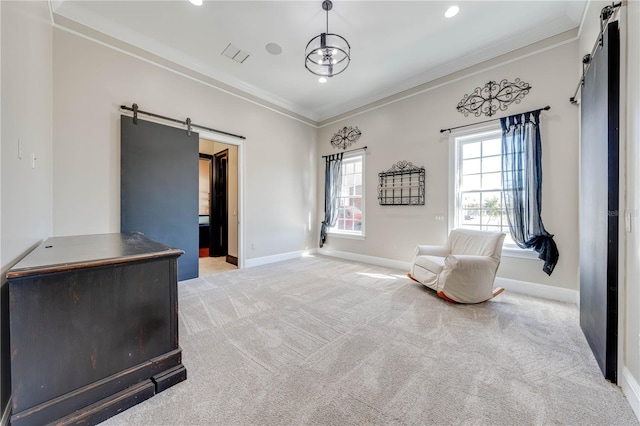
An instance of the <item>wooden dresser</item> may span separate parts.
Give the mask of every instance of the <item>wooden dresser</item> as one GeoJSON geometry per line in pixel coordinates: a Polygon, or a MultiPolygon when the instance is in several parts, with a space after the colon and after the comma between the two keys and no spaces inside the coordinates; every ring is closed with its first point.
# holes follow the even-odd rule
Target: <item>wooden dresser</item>
{"type": "Polygon", "coordinates": [[[149,398],[186,378],[186,370],[181,362],[181,351],[178,342],[177,258],[183,253],[135,233],[131,234],[107,234],[49,238],[8,271],[10,318],[12,405],[11,424],[15,426],[53,423],[58,424],[95,424],[149,398]]]}

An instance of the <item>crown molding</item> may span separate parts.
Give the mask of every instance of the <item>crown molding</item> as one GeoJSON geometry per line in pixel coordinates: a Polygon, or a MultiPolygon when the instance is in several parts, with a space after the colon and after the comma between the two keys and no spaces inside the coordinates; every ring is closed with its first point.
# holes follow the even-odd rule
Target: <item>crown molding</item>
{"type": "Polygon", "coordinates": [[[276,96],[235,79],[228,78],[228,83],[207,73],[196,70],[197,66],[180,63],[131,44],[118,38],[110,36],[98,30],[91,28],[72,19],[58,14],[54,11],[52,15],[54,22],[54,27],[76,35],[104,46],[197,81],[213,88],[255,104],[313,127],[317,127],[317,119],[316,115],[276,96]]]}

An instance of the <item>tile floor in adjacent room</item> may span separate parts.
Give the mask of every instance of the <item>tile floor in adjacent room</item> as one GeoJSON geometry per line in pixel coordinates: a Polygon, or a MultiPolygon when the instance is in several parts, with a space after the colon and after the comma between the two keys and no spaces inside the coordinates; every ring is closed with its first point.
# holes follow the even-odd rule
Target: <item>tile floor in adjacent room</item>
{"type": "Polygon", "coordinates": [[[200,277],[213,275],[217,273],[238,269],[236,265],[226,262],[226,256],[219,257],[199,257],[199,275],[200,277]]]}

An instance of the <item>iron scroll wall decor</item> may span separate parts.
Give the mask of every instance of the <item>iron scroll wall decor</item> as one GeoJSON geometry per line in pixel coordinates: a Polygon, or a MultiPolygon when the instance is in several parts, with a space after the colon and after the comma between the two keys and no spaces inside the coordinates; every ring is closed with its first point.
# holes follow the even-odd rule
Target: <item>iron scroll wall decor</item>
{"type": "Polygon", "coordinates": [[[518,78],[514,82],[510,82],[504,79],[498,83],[494,81],[490,81],[482,87],[478,87],[470,94],[465,94],[462,99],[455,108],[466,116],[473,114],[477,117],[483,114],[489,117],[495,115],[498,110],[502,111],[506,111],[509,105],[513,103],[519,103],[529,92],[532,87],[518,78]]]}
{"type": "Polygon", "coordinates": [[[391,168],[384,172],[379,173],[378,199],[380,205],[425,205],[425,168],[421,167],[415,166],[410,162],[403,160],[393,165],[391,168]]]}
{"type": "Polygon", "coordinates": [[[344,127],[334,134],[331,140],[331,144],[334,148],[345,149],[357,142],[361,135],[361,131],[356,127],[344,127]]]}

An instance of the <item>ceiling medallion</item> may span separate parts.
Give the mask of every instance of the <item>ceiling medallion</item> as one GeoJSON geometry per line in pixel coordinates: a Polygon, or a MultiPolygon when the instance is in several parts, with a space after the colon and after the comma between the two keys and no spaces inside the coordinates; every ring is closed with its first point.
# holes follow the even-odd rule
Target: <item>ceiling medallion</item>
{"type": "Polygon", "coordinates": [[[350,146],[354,143],[359,139],[361,135],[361,131],[357,127],[353,127],[349,126],[341,129],[335,133],[331,140],[331,144],[334,148],[338,148],[345,149],[350,146]]]}
{"type": "Polygon", "coordinates": [[[332,2],[329,0],[323,0],[322,7],[326,12],[326,31],[315,37],[309,41],[305,49],[305,67],[312,73],[321,77],[331,77],[341,73],[348,67],[350,60],[350,46],[345,38],[337,34],[329,33],[328,26],[328,20],[329,12],[332,8],[332,2]]]}
{"type": "Polygon", "coordinates": [[[498,110],[503,111],[507,110],[508,106],[514,103],[518,104],[529,92],[531,86],[517,78],[512,83],[504,79],[498,83],[494,81],[490,81],[482,87],[478,87],[470,94],[465,94],[461,101],[457,105],[456,109],[467,117],[470,113],[477,117],[483,114],[489,117],[493,116],[498,110]]]}

